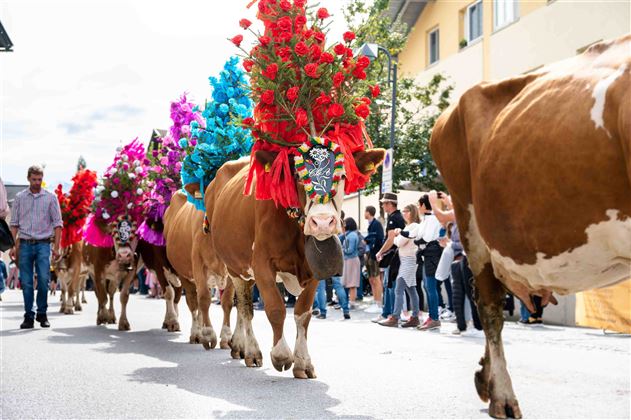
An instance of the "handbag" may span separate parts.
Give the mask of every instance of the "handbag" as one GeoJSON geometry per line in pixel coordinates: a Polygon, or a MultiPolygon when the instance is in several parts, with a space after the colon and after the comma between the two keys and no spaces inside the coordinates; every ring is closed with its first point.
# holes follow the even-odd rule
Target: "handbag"
{"type": "Polygon", "coordinates": [[[378,265],[379,265],[380,268],[388,268],[391,264],[393,260],[394,257],[398,251],[398,248],[397,248],[392,247],[394,248],[392,248],[382,255],[382,258],[378,265]]]}
{"type": "Polygon", "coordinates": [[[13,236],[8,225],[4,219],[0,219],[0,251],[4,252],[12,248],[15,244],[13,236]]]}

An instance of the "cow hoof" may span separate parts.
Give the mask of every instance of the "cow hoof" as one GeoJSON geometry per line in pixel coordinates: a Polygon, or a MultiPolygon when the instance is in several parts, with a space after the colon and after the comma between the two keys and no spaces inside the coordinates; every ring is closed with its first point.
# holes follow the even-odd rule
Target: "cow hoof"
{"type": "Polygon", "coordinates": [[[120,320],[118,327],[118,330],[121,331],[130,331],[130,325],[128,321],[126,320],[120,320]]]}
{"type": "Polygon", "coordinates": [[[177,320],[172,320],[174,321],[165,321],[162,328],[167,329],[168,332],[175,332],[180,331],[180,327],[179,324],[177,320]]]}
{"type": "Polygon", "coordinates": [[[488,414],[492,417],[498,419],[504,419],[508,418],[521,419],[522,415],[517,399],[508,400],[504,399],[494,400],[492,399],[490,404],[488,414]]]}
{"type": "Polygon", "coordinates": [[[263,365],[263,359],[261,351],[257,349],[258,350],[256,350],[252,352],[248,352],[244,357],[246,366],[249,367],[262,367],[263,365]]]}
{"type": "Polygon", "coordinates": [[[294,377],[298,379],[315,379],[316,375],[313,367],[312,366],[305,369],[298,368],[294,367],[293,372],[294,377]]]}
{"type": "Polygon", "coordinates": [[[82,311],[82,306],[80,305],[76,305],[74,308],[75,311],[82,311]]]}
{"type": "Polygon", "coordinates": [[[165,323],[164,321],[161,328],[163,329],[167,329],[166,321],[165,323]]]}
{"type": "Polygon", "coordinates": [[[190,344],[200,344],[201,342],[201,341],[200,337],[195,335],[196,336],[190,336],[189,341],[190,344]]]}
{"type": "Polygon", "coordinates": [[[64,308],[63,313],[69,315],[75,314],[74,313],[74,311],[72,307],[66,307],[68,308],[64,308]]]}
{"type": "Polygon", "coordinates": [[[62,306],[61,306],[59,311],[60,313],[64,313],[64,309],[66,309],[62,306]]]}
{"type": "Polygon", "coordinates": [[[221,341],[220,342],[220,349],[226,350],[224,349],[231,349],[229,340],[223,340],[221,341]]]}
{"type": "Polygon", "coordinates": [[[86,304],[88,303],[86,299],[84,297],[81,301],[81,303],[86,304]]]}
{"type": "Polygon", "coordinates": [[[240,359],[240,352],[237,350],[233,350],[235,349],[231,350],[231,357],[234,359],[240,359]]]}
{"type": "Polygon", "coordinates": [[[208,350],[212,348],[213,349],[216,347],[217,343],[217,337],[212,327],[203,327],[202,330],[202,343],[205,349],[208,350]]]}
{"type": "Polygon", "coordinates": [[[281,359],[276,358],[272,358],[272,363],[275,369],[280,372],[285,371],[292,367],[293,363],[293,358],[287,358],[283,360],[281,359]]]}

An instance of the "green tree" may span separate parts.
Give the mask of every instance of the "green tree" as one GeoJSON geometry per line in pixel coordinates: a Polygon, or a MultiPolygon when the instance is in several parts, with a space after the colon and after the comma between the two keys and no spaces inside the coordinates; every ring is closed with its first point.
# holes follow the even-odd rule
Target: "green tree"
{"type": "MultiPolygon", "coordinates": [[[[397,84],[397,109],[395,121],[395,137],[393,183],[393,188],[398,191],[404,183],[410,183],[414,188],[445,190],[429,150],[429,142],[433,126],[439,114],[449,106],[449,98],[453,88],[441,74],[436,74],[426,86],[417,85],[411,77],[399,76],[397,84]]],[[[388,50],[393,57],[397,56],[402,50],[406,42],[407,26],[400,22],[392,22],[387,13],[389,0],[352,0],[344,12],[347,23],[357,36],[357,46],[366,42],[379,44],[388,50]]],[[[372,112],[366,122],[368,132],[376,147],[388,148],[390,143],[391,99],[392,95],[391,86],[387,84],[388,68],[388,60],[386,54],[380,54],[368,71],[367,76],[371,83],[380,85],[382,89],[382,96],[372,104],[372,112]]],[[[381,169],[379,175],[372,177],[368,190],[380,189],[381,169]]]]}

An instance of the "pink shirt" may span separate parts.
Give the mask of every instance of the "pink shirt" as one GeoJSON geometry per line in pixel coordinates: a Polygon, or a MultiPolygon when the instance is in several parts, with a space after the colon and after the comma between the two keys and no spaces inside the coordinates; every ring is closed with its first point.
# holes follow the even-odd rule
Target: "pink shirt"
{"type": "Polygon", "coordinates": [[[63,223],[58,200],[54,194],[42,189],[40,193],[34,194],[28,188],[18,193],[13,203],[11,222],[10,225],[19,228],[19,237],[22,239],[41,239],[52,238],[55,227],[63,227],[63,223]]]}

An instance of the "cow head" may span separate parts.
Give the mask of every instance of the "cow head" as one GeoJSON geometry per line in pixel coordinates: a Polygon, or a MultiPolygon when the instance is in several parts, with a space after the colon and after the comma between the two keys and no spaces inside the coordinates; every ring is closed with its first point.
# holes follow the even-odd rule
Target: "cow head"
{"type": "Polygon", "coordinates": [[[112,228],[112,232],[114,239],[115,258],[121,270],[125,270],[129,271],[133,269],[133,265],[135,258],[135,253],[134,251],[137,244],[137,241],[135,237],[136,227],[136,223],[126,218],[121,218],[112,228]]]}

